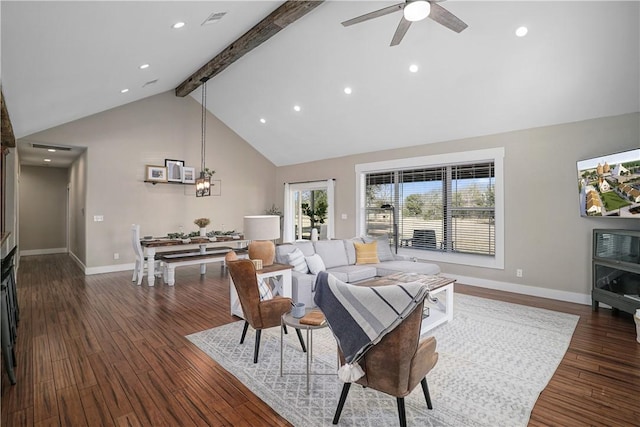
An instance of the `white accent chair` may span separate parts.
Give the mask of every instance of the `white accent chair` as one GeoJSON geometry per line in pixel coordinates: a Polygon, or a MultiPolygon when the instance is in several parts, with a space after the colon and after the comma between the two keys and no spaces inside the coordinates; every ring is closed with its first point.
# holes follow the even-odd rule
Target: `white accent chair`
{"type": "MultiPolygon", "coordinates": [[[[140,243],[140,225],[134,224],[131,229],[132,231],[132,244],[136,259],[133,273],[132,282],[137,282],[137,285],[141,285],[143,276],[147,270],[147,260],[144,254],[144,252],[140,243]]],[[[155,270],[160,276],[161,272],[161,263],[159,260],[155,260],[155,270]]]]}

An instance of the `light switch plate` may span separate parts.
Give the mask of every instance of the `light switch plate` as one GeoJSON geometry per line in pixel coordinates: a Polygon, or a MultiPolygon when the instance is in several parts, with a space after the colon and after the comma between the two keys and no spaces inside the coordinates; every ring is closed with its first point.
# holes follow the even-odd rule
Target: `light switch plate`
{"type": "Polygon", "coordinates": [[[94,218],[94,222],[100,222],[104,221],[104,219],[103,215],[95,215],[94,218]]]}

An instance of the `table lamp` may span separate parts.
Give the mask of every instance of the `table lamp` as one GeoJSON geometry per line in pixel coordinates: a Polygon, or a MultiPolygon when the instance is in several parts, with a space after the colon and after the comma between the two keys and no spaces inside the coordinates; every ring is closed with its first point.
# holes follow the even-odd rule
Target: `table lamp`
{"type": "Polygon", "coordinates": [[[244,231],[245,239],[251,240],[248,249],[250,259],[261,259],[264,267],[274,264],[275,254],[275,245],[273,240],[280,238],[280,217],[276,215],[257,215],[253,216],[244,216],[244,231]]]}

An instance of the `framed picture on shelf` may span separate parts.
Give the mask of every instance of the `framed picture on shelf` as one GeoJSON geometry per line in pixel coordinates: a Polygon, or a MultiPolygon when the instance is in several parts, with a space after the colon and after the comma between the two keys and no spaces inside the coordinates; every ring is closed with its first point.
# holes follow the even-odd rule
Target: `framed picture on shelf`
{"type": "Polygon", "coordinates": [[[195,174],[195,168],[193,167],[184,167],[182,168],[183,174],[182,179],[182,183],[190,184],[194,184],[196,179],[195,174]]]}
{"type": "Polygon", "coordinates": [[[167,168],[162,166],[146,165],[145,181],[154,182],[167,182],[168,178],[167,173],[167,168]]]}
{"type": "Polygon", "coordinates": [[[183,178],[183,172],[184,162],[183,160],[165,159],[165,166],[167,169],[167,182],[182,182],[183,178]]]}

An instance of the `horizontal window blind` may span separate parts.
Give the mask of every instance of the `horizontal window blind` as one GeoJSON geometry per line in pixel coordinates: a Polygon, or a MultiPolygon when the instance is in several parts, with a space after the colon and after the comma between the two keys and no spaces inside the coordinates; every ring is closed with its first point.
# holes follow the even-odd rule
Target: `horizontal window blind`
{"type": "Polygon", "coordinates": [[[417,249],[458,252],[486,255],[495,255],[495,199],[494,194],[495,174],[493,161],[469,164],[456,164],[434,167],[371,173],[366,175],[366,230],[372,234],[387,232],[392,235],[396,232],[392,226],[394,221],[397,225],[397,234],[401,246],[417,249]],[[384,206],[392,206],[397,218],[389,218],[384,206]]]}

